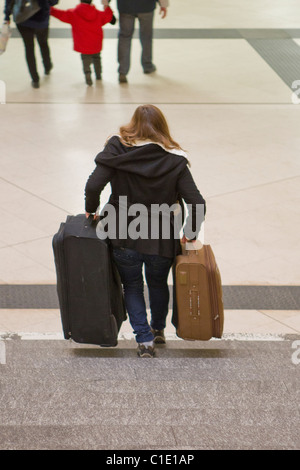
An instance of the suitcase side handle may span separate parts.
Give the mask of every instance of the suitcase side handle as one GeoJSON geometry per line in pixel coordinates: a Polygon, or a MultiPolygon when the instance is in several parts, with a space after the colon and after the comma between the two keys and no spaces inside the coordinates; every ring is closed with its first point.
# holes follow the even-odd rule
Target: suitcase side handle
{"type": "Polygon", "coordinates": [[[198,254],[199,251],[203,248],[203,244],[198,240],[191,242],[182,243],[182,253],[185,255],[193,255],[198,254]]]}
{"type": "Polygon", "coordinates": [[[203,245],[200,240],[196,240],[192,242],[186,242],[185,245],[185,250],[188,251],[197,251],[203,248],[203,245]]]}

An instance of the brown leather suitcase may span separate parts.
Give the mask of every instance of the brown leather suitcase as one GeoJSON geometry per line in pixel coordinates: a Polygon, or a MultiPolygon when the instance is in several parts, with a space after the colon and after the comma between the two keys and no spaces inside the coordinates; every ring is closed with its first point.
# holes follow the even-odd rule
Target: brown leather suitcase
{"type": "MultiPolygon", "coordinates": [[[[179,337],[186,340],[208,340],[213,337],[217,338],[221,338],[223,333],[224,315],[221,278],[214,254],[210,245],[203,245],[201,249],[197,250],[186,249],[182,244],[182,254],[177,256],[175,270],[177,319],[176,326],[176,332],[179,337]]],[[[188,247],[193,246],[189,242],[188,247]]]]}

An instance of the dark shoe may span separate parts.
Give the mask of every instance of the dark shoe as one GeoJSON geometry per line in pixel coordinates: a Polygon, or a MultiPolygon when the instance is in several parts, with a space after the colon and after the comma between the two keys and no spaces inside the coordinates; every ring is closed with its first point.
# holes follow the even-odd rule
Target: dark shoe
{"type": "Polygon", "coordinates": [[[85,76],[86,84],[90,86],[93,84],[91,77],[91,73],[86,73],[85,76]]]}
{"type": "Polygon", "coordinates": [[[52,70],[53,66],[51,63],[50,67],[45,69],[45,74],[48,75],[49,75],[51,70],[52,70]]]}
{"type": "Polygon", "coordinates": [[[127,79],[126,75],[123,74],[119,74],[119,83],[127,83],[127,79]]]}
{"type": "Polygon", "coordinates": [[[155,65],[153,65],[150,69],[146,70],[144,70],[145,75],[146,74],[150,74],[156,71],[157,70],[155,65]]]}
{"type": "Polygon", "coordinates": [[[32,87],[37,89],[38,88],[40,87],[39,81],[32,81],[31,86],[32,84],[32,87]]]}
{"type": "Polygon", "coordinates": [[[154,347],[148,346],[146,347],[144,344],[140,343],[139,342],[137,353],[139,357],[144,358],[153,358],[155,354],[155,352],[154,347]]]}
{"type": "Polygon", "coordinates": [[[96,80],[102,80],[102,79],[101,75],[96,74],[98,75],[96,75],[96,80]]]}
{"type": "Polygon", "coordinates": [[[166,338],[165,340],[164,330],[156,330],[151,328],[151,331],[154,336],[154,340],[153,340],[155,344],[166,344],[166,338]]]}

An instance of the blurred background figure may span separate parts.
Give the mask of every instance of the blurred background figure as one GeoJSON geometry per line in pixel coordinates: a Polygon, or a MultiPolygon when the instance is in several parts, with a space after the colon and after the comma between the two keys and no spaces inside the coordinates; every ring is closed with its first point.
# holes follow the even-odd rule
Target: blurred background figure
{"type": "Polygon", "coordinates": [[[25,0],[6,0],[4,12],[5,16],[4,20],[9,24],[11,14],[13,14],[13,18],[24,42],[26,59],[29,71],[32,81],[33,88],[39,88],[40,84],[40,78],[37,69],[35,53],[35,37],[37,39],[41,53],[45,74],[49,74],[53,66],[51,59],[50,49],[48,43],[50,7],[58,3],[58,0],[32,0],[30,3],[25,0]]]}
{"type": "MultiPolygon", "coordinates": [[[[119,39],[118,43],[119,83],[127,83],[127,75],[130,68],[130,62],[131,42],[134,31],[135,19],[138,18],[139,24],[140,40],[142,48],[141,63],[145,74],[156,72],[156,68],[152,61],[152,48],[154,11],[156,7],[157,0],[117,0],[119,15],[119,39]]],[[[159,0],[161,17],[165,19],[167,12],[167,8],[169,4],[169,0],[159,0]]]]}
{"type": "Polygon", "coordinates": [[[102,49],[103,37],[102,27],[113,20],[113,13],[109,6],[105,4],[104,11],[100,11],[92,4],[92,0],[83,0],[74,8],[63,10],[52,7],[50,14],[63,22],[71,24],[74,48],[74,50],[80,53],[82,61],[86,84],[92,86],[91,70],[90,66],[93,64],[96,77],[97,80],[101,80],[101,75],[102,71],[100,54],[102,49]]]}

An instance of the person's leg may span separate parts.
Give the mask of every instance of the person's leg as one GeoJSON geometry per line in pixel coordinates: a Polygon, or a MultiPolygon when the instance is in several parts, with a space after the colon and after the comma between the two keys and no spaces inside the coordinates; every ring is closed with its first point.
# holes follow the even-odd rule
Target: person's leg
{"type": "Polygon", "coordinates": [[[27,64],[31,78],[32,78],[33,86],[38,87],[39,81],[39,76],[37,71],[35,55],[34,46],[34,29],[18,25],[16,25],[22,37],[24,43],[25,49],[25,53],[27,64]]]}
{"type": "Polygon", "coordinates": [[[96,77],[97,80],[101,80],[102,69],[101,62],[101,57],[100,53],[96,53],[98,54],[93,54],[92,58],[93,62],[94,69],[96,77]]]}
{"type": "Polygon", "coordinates": [[[49,31],[48,26],[47,28],[35,29],[35,32],[40,49],[43,63],[45,72],[47,74],[49,74],[51,69],[52,69],[52,64],[50,54],[50,49],[48,43],[48,33],[49,31]]]}
{"type": "Polygon", "coordinates": [[[146,73],[150,73],[155,71],[156,69],[152,61],[153,34],[153,23],[154,11],[149,13],[142,13],[138,14],[139,23],[140,31],[140,41],[142,46],[141,63],[145,74],[146,73]]]}
{"type": "Polygon", "coordinates": [[[151,326],[152,330],[161,331],[165,329],[169,303],[169,298],[168,277],[173,261],[173,259],[154,255],[147,255],[145,258],[145,270],[146,280],[149,292],[150,307],[151,313],[151,326]]]}
{"type": "Polygon", "coordinates": [[[118,71],[121,76],[125,76],[129,73],[130,64],[131,42],[134,30],[135,16],[127,14],[120,13],[119,22],[118,50],[118,58],[119,66],[118,71]]]}
{"type": "Polygon", "coordinates": [[[92,85],[91,72],[90,65],[91,67],[92,60],[92,56],[89,54],[81,54],[81,56],[83,67],[83,71],[85,76],[85,80],[87,84],[88,85],[92,85]]]}
{"type": "Polygon", "coordinates": [[[113,251],[113,257],[120,275],[124,290],[125,303],[129,318],[130,323],[136,336],[137,343],[147,343],[153,341],[153,335],[151,332],[150,326],[147,320],[147,315],[144,294],[144,282],[142,269],[143,267],[143,256],[134,250],[114,248],[113,251]]]}

